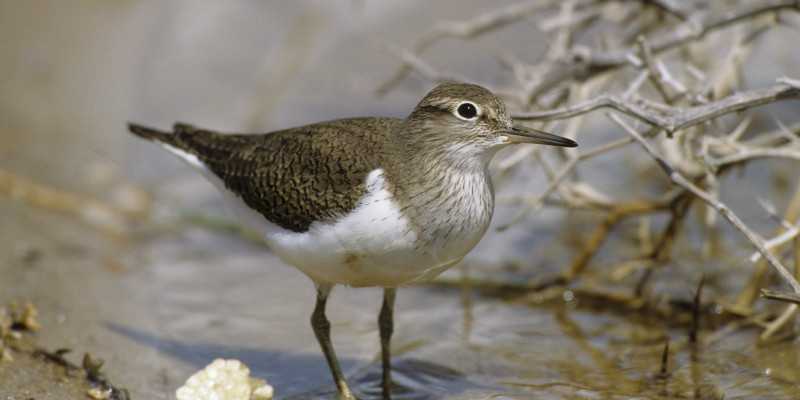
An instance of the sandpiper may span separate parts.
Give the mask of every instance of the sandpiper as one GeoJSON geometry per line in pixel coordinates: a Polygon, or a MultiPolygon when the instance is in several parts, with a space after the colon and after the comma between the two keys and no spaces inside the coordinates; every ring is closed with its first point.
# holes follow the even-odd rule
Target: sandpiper
{"type": "Polygon", "coordinates": [[[456,83],[440,85],[429,92],[406,119],[372,117],[341,119],[263,134],[228,134],[201,129],[185,124],[175,124],[171,134],[129,123],[130,131],[163,147],[205,175],[219,189],[241,222],[259,234],[282,261],[299,269],[314,281],[317,291],[316,305],[311,317],[312,327],[329,365],[341,398],[355,399],[346,382],[330,340],[330,324],[325,314],[326,301],[334,284],[384,287],[383,304],[378,318],[382,355],[382,397],[391,397],[390,337],[393,331],[393,310],[396,288],[431,279],[461,260],[481,239],[489,225],[494,209],[494,193],[487,165],[499,149],[518,142],[569,147],[578,145],[572,140],[516,124],[509,115],[503,102],[488,90],[473,84],[456,83]]]}

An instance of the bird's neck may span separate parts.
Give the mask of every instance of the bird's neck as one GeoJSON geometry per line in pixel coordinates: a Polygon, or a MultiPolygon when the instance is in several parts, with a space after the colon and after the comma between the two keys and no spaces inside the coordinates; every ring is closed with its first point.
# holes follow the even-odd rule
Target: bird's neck
{"type": "Polygon", "coordinates": [[[393,153],[401,156],[394,161],[395,166],[387,179],[393,184],[390,189],[404,214],[417,227],[422,230],[418,234],[421,239],[435,241],[454,236],[461,236],[464,240],[477,242],[488,227],[494,208],[494,194],[491,178],[488,172],[488,163],[491,156],[474,152],[466,154],[460,146],[429,142],[425,143],[415,142],[403,145],[403,141],[394,141],[402,146],[393,153]]]}

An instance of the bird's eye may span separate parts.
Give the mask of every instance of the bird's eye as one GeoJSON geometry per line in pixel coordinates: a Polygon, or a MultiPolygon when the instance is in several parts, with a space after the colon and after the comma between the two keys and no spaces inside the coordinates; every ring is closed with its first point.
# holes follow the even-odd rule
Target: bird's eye
{"type": "Polygon", "coordinates": [[[465,102],[458,106],[457,110],[457,116],[463,119],[469,120],[475,118],[478,114],[478,110],[476,105],[469,102],[465,102]]]}

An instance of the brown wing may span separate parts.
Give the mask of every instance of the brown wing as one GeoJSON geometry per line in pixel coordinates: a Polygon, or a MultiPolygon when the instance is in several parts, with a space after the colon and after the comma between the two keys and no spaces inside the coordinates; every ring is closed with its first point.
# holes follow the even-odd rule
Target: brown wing
{"type": "Polygon", "coordinates": [[[265,134],[225,134],[195,128],[189,125],[176,124],[171,134],[131,124],[128,128],[134,133],[149,140],[156,140],[194,154],[249,206],[277,225],[296,232],[306,232],[315,221],[330,221],[334,216],[347,214],[354,208],[359,198],[366,192],[364,183],[366,175],[375,168],[379,168],[384,155],[383,146],[393,126],[398,120],[386,118],[356,118],[326,122],[265,134]]]}

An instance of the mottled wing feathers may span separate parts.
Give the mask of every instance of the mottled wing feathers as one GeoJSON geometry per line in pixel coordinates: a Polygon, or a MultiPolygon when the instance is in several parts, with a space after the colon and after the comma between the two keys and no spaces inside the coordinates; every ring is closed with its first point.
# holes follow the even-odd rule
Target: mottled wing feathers
{"type": "Polygon", "coordinates": [[[357,118],[327,122],[265,134],[225,134],[195,128],[189,125],[175,124],[173,134],[161,132],[133,124],[129,125],[131,132],[149,140],[155,140],[194,155],[224,182],[225,186],[268,220],[283,228],[297,232],[306,232],[315,221],[330,221],[333,217],[350,212],[365,192],[364,180],[368,172],[379,167],[384,154],[383,146],[397,120],[386,118],[357,118]]]}

